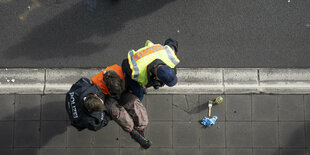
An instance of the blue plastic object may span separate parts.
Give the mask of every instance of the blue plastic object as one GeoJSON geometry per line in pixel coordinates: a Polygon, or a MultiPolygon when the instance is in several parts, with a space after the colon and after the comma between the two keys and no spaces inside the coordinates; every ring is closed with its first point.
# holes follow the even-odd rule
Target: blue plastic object
{"type": "Polygon", "coordinates": [[[205,117],[202,119],[201,124],[207,127],[209,127],[215,124],[215,123],[218,118],[217,116],[212,116],[211,118],[205,117]]]}

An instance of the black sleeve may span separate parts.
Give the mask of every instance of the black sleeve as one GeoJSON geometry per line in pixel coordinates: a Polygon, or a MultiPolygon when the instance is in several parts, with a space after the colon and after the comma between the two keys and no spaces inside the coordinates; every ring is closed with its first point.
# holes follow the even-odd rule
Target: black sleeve
{"type": "Polygon", "coordinates": [[[87,121],[81,120],[77,121],[71,121],[71,125],[75,127],[78,131],[81,131],[87,128],[88,126],[88,125],[87,121]]]}
{"type": "Polygon", "coordinates": [[[69,91],[69,92],[73,92],[78,90],[78,89],[82,87],[89,86],[91,85],[91,81],[88,79],[86,78],[82,78],[77,81],[77,82],[73,84],[69,91]]]}
{"type": "Polygon", "coordinates": [[[174,51],[176,55],[178,51],[178,44],[177,40],[175,40],[171,38],[170,38],[166,40],[164,44],[165,45],[167,45],[170,46],[174,51]]]}
{"type": "Polygon", "coordinates": [[[106,126],[111,119],[109,115],[108,115],[106,111],[103,112],[99,114],[103,115],[101,116],[102,118],[102,120],[96,119],[98,118],[90,117],[89,116],[88,125],[88,129],[94,131],[96,131],[106,126]]]}
{"type": "Polygon", "coordinates": [[[124,59],[122,62],[121,68],[122,66],[122,71],[130,77],[131,77],[132,71],[130,68],[130,66],[128,60],[129,59],[124,59]]]}

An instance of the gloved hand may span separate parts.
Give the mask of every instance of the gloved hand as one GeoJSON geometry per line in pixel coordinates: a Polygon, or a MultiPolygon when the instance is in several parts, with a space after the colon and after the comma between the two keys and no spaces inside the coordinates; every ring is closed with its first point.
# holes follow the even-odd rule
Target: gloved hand
{"type": "Polygon", "coordinates": [[[153,84],[154,89],[158,89],[160,87],[164,86],[164,83],[161,81],[155,80],[154,79],[153,84]]]}

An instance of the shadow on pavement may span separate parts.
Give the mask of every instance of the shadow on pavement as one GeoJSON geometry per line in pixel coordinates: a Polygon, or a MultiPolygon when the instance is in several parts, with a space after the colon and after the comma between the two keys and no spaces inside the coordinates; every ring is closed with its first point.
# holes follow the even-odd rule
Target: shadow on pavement
{"type": "MultiPolygon", "coordinates": [[[[289,149],[287,148],[283,150],[282,154],[287,154],[302,155],[306,155],[308,154],[307,149],[305,151],[304,148],[308,146],[306,146],[307,141],[307,137],[305,132],[307,127],[306,127],[303,125],[298,125],[292,128],[294,129],[288,129],[290,130],[294,130],[289,136],[289,137],[288,141],[284,142],[284,145],[287,147],[295,147],[295,149],[289,149]],[[304,137],[305,135],[306,137],[306,138],[304,137]]],[[[305,124],[306,126],[306,123],[305,124]]]]}
{"type": "Polygon", "coordinates": [[[200,112],[205,110],[208,109],[208,102],[205,103],[195,107],[188,111],[189,114],[193,114],[200,113],[200,112]]]}
{"type": "MultiPolygon", "coordinates": [[[[14,112],[15,113],[4,117],[5,118],[0,118],[4,122],[12,122],[12,126],[13,130],[5,130],[6,133],[1,133],[5,141],[12,142],[11,144],[4,144],[10,147],[11,149],[13,144],[14,151],[18,153],[19,148],[27,148],[28,150],[22,154],[39,154],[40,148],[49,148],[53,147],[64,148],[66,147],[66,133],[70,125],[67,120],[67,115],[65,111],[65,99],[62,101],[53,101],[49,102],[29,108],[23,108],[14,112]],[[47,110],[43,111],[41,107],[45,106],[47,110]],[[53,114],[53,118],[48,118],[49,114],[53,114]],[[9,135],[15,135],[12,137],[9,135]],[[13,138],[13,141],[10,139],[13,138]],[[44,115],[41,113],[45,113],[44,115]]],[[[3,141],[1,140],[1,146],[3,141]]]]}
{"type": "Polygon", "coordinates": [[[122,29],[125,23],[129,21],[149,14],[159,9],[168,3],[175,1],[173,0],[122,0],[118,1],[112,0],[97,0],[95,4],[96,9],[92,11],[85,7],[85,1],[93,1],[91,0],[86,0],[76,4],[66,11],[59,14],[49,21],[33,28],[27,35],[23,37],[21,42],[10,47],[4,51],[4,57],[10,59],[21,57],[25,57],[32,60],[39,60],[53,58],[70,58],[70,56],[77,56],[81,57],[102,51],[109,45],[104,42],[104,37],[112,34],[122,29]]]}

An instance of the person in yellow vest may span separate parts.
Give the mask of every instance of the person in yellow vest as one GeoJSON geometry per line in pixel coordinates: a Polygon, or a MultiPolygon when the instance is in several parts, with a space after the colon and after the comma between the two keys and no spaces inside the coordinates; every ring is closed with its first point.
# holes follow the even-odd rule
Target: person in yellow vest
{"type": "Polygon", "coordinates": [[[160,44],[155,44],[148,40],[146,41],[145,46],[136,51],[134,50],[129,50],[127,58],[123,60],[122,65],[122,69],[124,73],[126,86],[126,90],[131,90],[134,95],[136,95],[142,102],[144,95],[144,89],[153,86],[155,90],[165,85],[171,87],[177,84],[178,79],[176,73],[175,66],[181,61],[177,58],[176,54],[178,51],[178,42],[175,40],[170,38],[165,41],[164,46],[160,44]]]}

